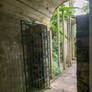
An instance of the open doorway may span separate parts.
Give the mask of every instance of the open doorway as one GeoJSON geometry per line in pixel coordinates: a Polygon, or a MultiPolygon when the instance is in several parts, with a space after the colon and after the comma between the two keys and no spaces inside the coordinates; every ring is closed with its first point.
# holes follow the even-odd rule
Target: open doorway
{"type": "MultiPolygon", "coordinates": [[[[81,67],[80,64],[79,59],[81,59],[80,56],[81,58],[80,54],[86,55],[86,58],[89,57],[85,54],[87,54],[88,49],[87,51],[81,48],[80,48],[82,51],[79,50],[80,44],[79,38],[82,39],[82,38],[78,36],[82,33],[78,32],[78,30],[89,30],[84,27],[83,28],[85,29],[80,29],[82,24],[84,19],[80,19],[77,18],[77,25],[76,24],[76,17],[74,14],[76,7],[73,6],[73,2],[68,2],[63,5],[64,6],[59,6],[55,11],[52,16],[49,31],[47,29],[45,25],[39,24],[34,23],[32,24],[24,22],[22,23],[25,32],[22,32],[23,41],[24,41],[23,47],[24,51],[22,52],[26,53],[26,57],[24,54],[24,59],[25,67],[23,68],[26,68],[25,73],[26,91],[29,92],[30,90],[33,91],[35,90],[35,92],[42,90],[40,89],[50,88],[49,90],[45,90],[45,92],[77,92],[77,88],[81,92],[81,90],[83,91],[84,90],[79,87],[83,86],[81,85],[85,86],[85,91],[86,89],[88,92],[88,84],[86,87],[85,85],[88,80],[85,82],[84,77],[82,77],[86,74],[80,72],[85,72],[80,70],[83,68],[79,69],[81,67]],[[82,23],[80,25],[80,22],[82,20],[82,23]],[[81,76],[81,74],[85,74],[83,76],[81,76]],[[81,80],[79,80],[83,78],[83,81],[81,80]],[[76,27],[77,27],[77,32],[76,31],[76,27]],[[77,36],[76,38],[76,33],[77,33],[77,36]],[[25,45],[26,43],[26,47],[25,45]],[[49,45],[49,49],[48,47],[49,45]]],[[[87,10],[86,12],[88,13],[88,7],[87,9],[88,3],[87,1],[83,7],[84,10],[82,11],[85,11],[85,6],[87,10]]],[[[86,68],[88,67],[84,63],[82,65],[86,66],[86,68]]],[[[89,40],[87,39],[85,39],[85,42],[89,40]]],[[[86,21],[84,21],[84,22],[88,22],[86,21]]],[[[86,35],[87,37],[89,36],[87,35],[86,35]]],[[[85,61],[84,59],[83,63],[85,61]]]]}
{"type": "MultiPolygon", "coordinates": [[[[78,91],[80,92],[84,92],[82,91],[88,92],[89,87],[87,86],[89,85],[88,80],[88,76],[86,76],[86,78],[82,77],[86,75],[83,73],[82,73],[83,68],[80,69],[81,65],[85,65],[84,63],[80,65],[80,62],[82,62],[83,57],[84,58],[88,59],[89,55],[88,53],[89,53],[87,49],[86,50],[81,47],[80,49],[83,50],[80,52],[79,50],[80,44],[77,44],[79,43],[79,39],[81,39],[81,42],[83,42],[81,37],[78,37],[78,35],[82,34],[79,32],[78,31],[79,29],[82,33],[83,32],[82,35],[86,34],[86,35],[83,39],[85,39],[85,40],[84,44],[88,45],[87,41],[88,42],[89,41],[87,33],[88,35],[89,33],[88,16],[87,14],[89,13],[89,5],[88,1],[85,1],[81,0],[77,2],[76,1],[77,0],[71,0],[76,2],[75,3],[73,7],[73,4],[74,2],[69,2],[62,6],[59,6],[54,12],[51,19],[50,32],[49,31],[50,37],[50,57],[51,55],[50,61],[51,65],[51,69],[50,71],[51,75],[50,77],[52,78],[51,85],[51,90],[47,90],[46,92],[77,92],[77,85],[78,87],[78,91]],[[76,25],[77,27],[77,42],[76,41],[76,25]],[[84,86],[85,88],[84,90],[80,88],[82,87],[80,86],[84,86]],[[78,16],[77,19],[77,26],[76,24],[76,16],[78,16]],[[81,60],[81,61],[79,61],[80,57],[82,57],[81,60]],[[85,34],[83,31],[83,30],[86,30],[85,34]],[[79,21],[78,18],[81,17],[81,18],[79,21]],[[83,55],[85,56],[80,56],[80,54],[83,55]],[[80,27],[83,25],[85,27],[80,27]],[[84,17],[85,16],[84,20],[82,17],[84,17]],[[75,5],[79,5],[79,7],[77,6],[75,5]],[[65,69],[66,71],[65,73],[64,71],[65,69]],[[86,21],[87,25],[85,23],[86,21]],[[85,26],[87,26],[87,30],[86,27],[85,26]],[[80,75],[83,74],[85,75],[80,75]],[[80,10],[79,8],[80,6],[80,10]],[[74,14],[75,12],[75,16],[74,14]],[[78,65],[76,64],[78,63],[78,65]],[[77,69],[76,67],[77,65],[77,69]],[[64,72],[64,74],[62,73],[64,72]],[[78,81],[77,79],[78,77],[78,81]],[[81,4],[78,4],[79,3],[81,4]],[[78,62],[77,61],[78,59],[78,62]],[[68,69],[70,70],[67,70],[68,69]]],[[[87,70],[88,68],[88,63],[86,64],[87,70]]],[[[86,60],[86,62],[90,61],[88,60],[86,60]]],[[[85,73],[85,68],[84,71],[85,73]]],[[[87,48],[89,48],[88,46],[87,48]]],[[[88,73],[87,75],[89,75],[88,73]]],[[[84,46],[85,48],[85,45],[84,46]]]]}
{"type": "MultiPolygon", "coordinates": [[[[69,5],[71,5],[70,1],[63,6],[58,6],[60,7],[56,9],[52,16],[51,21],[50,29],[48,32],[47,27],[41,24],[34,24],[36,23],[30,24],[31,23],[22,22],[23,28],[25,32],[22,32],[23,41],[24,41],[23,45],[23,49],[24,49],[23,53],[26,53],[26,57],[24,54],[24,63],[26,69],[25,72],[26,91],[27,92],[29,92],[31,88],[31,91],[35,91],[36,92],[40,91],[42,90],[40,89],[51,88],[48,90],[43,90],[41,91],[49,92],[77,92],[77,78],[78,78],[76,73],[78,69],[77,68],[77,63],[76,54],[78,54],[76,48],[78,47],[76,44],[76,17],[73,13],[73,9],[74,10],[77,8],[69,5]],[[25,45],[26,43],[26,47],[25,45]],[[48,47],[49,45],[49,49],[48,47]]],[[[86,90],[88,90],[87,87],[86,90]]],[[[78,24],[77,27],[78,29],[78,24]]]]}

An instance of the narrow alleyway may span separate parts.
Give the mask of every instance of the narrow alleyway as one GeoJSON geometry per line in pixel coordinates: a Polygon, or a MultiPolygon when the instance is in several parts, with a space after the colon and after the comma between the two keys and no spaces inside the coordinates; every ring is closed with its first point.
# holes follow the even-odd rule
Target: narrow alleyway
{"type": "Polygon", "coordinates": [[[74,61],[72,66],[73,67],[71,67],[61,75],[62,76],[56,79],[56,80],[51,83],[51,89],[50,89],[45,92],[77,92],[77,82],[76,78],[77,80],[76,75],[76,64],[74,61]]]}

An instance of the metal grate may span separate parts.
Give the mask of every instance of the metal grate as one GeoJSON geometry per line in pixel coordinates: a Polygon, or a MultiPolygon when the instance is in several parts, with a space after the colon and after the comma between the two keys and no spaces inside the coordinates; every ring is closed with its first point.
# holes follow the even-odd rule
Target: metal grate
{"type": "Polygon", "coordinates": [[[49,64],[48,49],[48,38],[47,27],[41,24],[32,24],[26,21],[21,21],[21,28],[22,38],[23,52],[24,66],[25,78],[26,92],[30,92],[29,91],[33,92],[33,91],[37,92],[42,89],[46,88],[50,85],[49,74],[49,64]]]}

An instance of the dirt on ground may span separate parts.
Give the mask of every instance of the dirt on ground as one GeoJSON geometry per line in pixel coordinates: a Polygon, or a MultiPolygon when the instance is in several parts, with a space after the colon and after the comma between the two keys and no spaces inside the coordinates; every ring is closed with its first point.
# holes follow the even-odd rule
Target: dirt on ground
{"type": "Polygon", "coordinates": [[[73,67],[71,67],[68,69],[62,74],[61,73],[61,77],[59,74],[59,77],[51,83],[51,89],[46,90],[45,92],[77,92],[77,83],[76,70],[76,64],[74,61],[72,66],[73,67]]]}

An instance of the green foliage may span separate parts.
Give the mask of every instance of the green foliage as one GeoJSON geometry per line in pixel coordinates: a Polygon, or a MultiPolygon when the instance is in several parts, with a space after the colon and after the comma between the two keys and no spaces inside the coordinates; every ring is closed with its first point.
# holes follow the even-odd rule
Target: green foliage
{"type": "Polygon", "coordinates": [[[70,16],[70,17],[74,17],[76,16],[71,13],[65,12],[64,15],[65,17],[70,16]]]}
{"type": "MultiPolygon", "coordinates": [[[[51,20],[50,30],[52,31],[52,43],[53,47],[52,51],[53,61],[53,75],[51,76],[52,78],[62,72],[62,71],[58,66],[58,55],[57,51],[58,53],[57,39],[57,9],[53,14],[51,20]]],[[[62,11],[67,11],[72,9],[76,9],[74,7],[70,7],[60,6],[59,8],[60,22],[60,31],[59,29],[60,35],[60,50],[61,60],[61,62],[63,57],[62,56],[62,46],[63,38],[62,25],[62,11]]],[[[64,16],[65,18],[69,16],[74,17],[74,15],[72,13],[64,12],[64,16]]],[[[67,35],[65,35],[66,40],[67,39],[67,35]]]]}
{"type": "Polygon", "coordinates": [[[61,73],[61,69],[58,67],[58,63],[56,62],[54,62],[53,65],[54,69],[53,67],[53,71],[54,75],[57,75],[61,73]]]}
{"type": "Polygon", "coordinates": [[[70,7],[60,6],[59,9],[61,11],[68,11],[74,9],[76,9],[76,7],[70,7]]]}
{"type": "Polygon", "coordinates": [[[82,11],[88,13],[89,11],[89,3],[88,2],[82,7],[82,11]]]}
{"type": "Polygon", "coordinates": [[[54,39],[52,45],[53,43],[53,49],[52,53],[53,59],[53,73],[52,78],[57,75],[61,73],[61,70],[58,66],[58,62],[57,49],[57,44],[56,46],[57,42],[56,38],[54,39]]]}
{"type": "Polygon", "coordinates": [[[31,22],[32,20],[32,24],[33,24],[37,21],[39,21],[37,19],[33,19],[33,18],[29,16],[30,17],[28,17],[31,22]]]}
{"type": "Polygon", "coordinates": [[[53,24],[52,23],[51,28],[52,30],[56,31],[57,29],[57,27],[53,24]]]}
{"type": "MultiPolygon", "coordinates": [[[[51,23],[50,30],[57,31],[57,26],[56,28],[57,22],[57,11],[55,11],[52,16],[51,21],[51,23]]],[[[60,25],[62,22],[62,11],[68,11],[74,9],[76,9],[76,7],[70,7],[60,6],[59,9],[60,21],[60,25]]],[[[68,12],[64,12],[64,16],[65,18],[69,16],[71,17],[75,17],[74,16],[73,14],[68,12]]]]}

